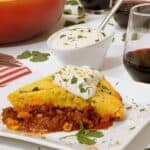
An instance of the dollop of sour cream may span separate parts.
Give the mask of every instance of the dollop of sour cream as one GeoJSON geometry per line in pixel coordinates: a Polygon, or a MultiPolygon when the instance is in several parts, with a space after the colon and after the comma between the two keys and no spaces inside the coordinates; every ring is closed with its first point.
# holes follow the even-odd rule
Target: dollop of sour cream
{"type": "Polygon", "coordinates": [[[62,50],[68,50],[76,48],[80,48],[88,46],[96,43],[103,40],[105,38],[106,34],[103,32],[99,32],[95,29],[87,27],[83,27],[81,28],[74,28],[62,31],[58,36],[57,35],[55,39],[54,39],[52,44],[52,48],[56,49],[56,45],[57,47],[57,49],[62,50]]]}
{"type": "Polygon", "coordinates": [[[87,99],[94,96],[96,92],[96,87],[102,77],[102,75],[99,71],[89,68],[91,67],[85,66],[80,67],[74,66],[70,66],[70,65],[63,68],[59,71],[53,74],[53,79],[54,83],[64,88],[73,94],[77,96],[81,97],[86,100],[87,99]]]}

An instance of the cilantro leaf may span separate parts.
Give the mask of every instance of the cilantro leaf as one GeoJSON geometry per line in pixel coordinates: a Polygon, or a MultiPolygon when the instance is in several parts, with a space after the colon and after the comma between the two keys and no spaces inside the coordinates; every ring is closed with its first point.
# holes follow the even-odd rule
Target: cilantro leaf
{"type": "Polygon", "coordinates": [[[83,7],[79,6],[78,7],[78,15],[79,15],[78,19],[81,19],[85,17],[85,11],[83,7]]]}
{"type": "Polygon", "coordinates": [[[35,62],[42,62],[48,60],[48,57],[46,57],[43,55],[39,55],[32,57],[30,60],[30,61],[35,62]]]}
{"type": "Polygon", "coordinates": [[[87,137],[91,137],[100,138],[104,136],[105,135],[101,132],[100,132],[93,130],[88,130],[87,129],[86,134],[87,137]]]}
{"type": "Polygon", "coordinates": [[[19,55],[18,54],[17,59],[26,59],[30,57],[31,57],[31,52],[27,50],[25,51],[19,55]]]}
{"type": "Polygon", "coordinates": [[[30,58],[30,61],[35,62],[42,62],[48,60],[48,56],[50,56],[50,54],[48,53],[42,53],[38,51],[31,51],[33,52],[28,51],[24,51],[23,53],[17,56],[17,59],[26,59],[30,58]]]}
{"type": "Polygon", "coordinates": [[[77,79],[74,75],[71,80],[71,84],[76,84],[78,80],[78,77],[77,79]]]}
{"type": "Polygon", "coordinates": [[[72,10],[70,9],[64,9],[64,14],[69,15],[71,15],[72,14],[72,10]]]}
{"type": "Polygon", "coordinates": [[[91,139],[81,134],[77,135],[77,140],[78,140],[80,144],[84,144],[91,145],[96,144],[96,141],[93,139],[91,139]]]}
{"type": "Polygon", "coordinates": [[[101,132],[94,130],[87,130],[85,129],[82,121],[80,121],[80,129],[77,134],[63,137],[63,138],[67,138],[72,136],[76,136],[79,143],[81,144],[92,145],[96,144],[96,142],[95,138],[100,138],[104,136],[105,135],[101,132]]]}

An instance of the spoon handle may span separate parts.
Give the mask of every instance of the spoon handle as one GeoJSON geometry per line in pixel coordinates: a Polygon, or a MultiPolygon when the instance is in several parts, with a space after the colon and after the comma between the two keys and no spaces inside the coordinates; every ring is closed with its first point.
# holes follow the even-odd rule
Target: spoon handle
{"type": "Polygon", "coordinates": [[[104,30],[105,27],[107,23],[118,9],[121,5],[124,0],[117,0],[116,4],[114,6],[109,13],[104,19],[98,28],[99,31],[104,30]]]}

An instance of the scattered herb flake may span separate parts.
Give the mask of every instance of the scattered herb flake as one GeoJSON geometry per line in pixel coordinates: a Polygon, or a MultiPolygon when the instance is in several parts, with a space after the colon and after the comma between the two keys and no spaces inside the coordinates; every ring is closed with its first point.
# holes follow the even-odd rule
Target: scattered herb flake
{"type": "Polygon", "coordinates": [[[60,35],[60,38],[67,37],[65,36],[67,35],[64,34],[60,35]]]}
{"type": "Polygon", "coordinates": [[[106,86],[102,85],[101,86],[101,92],[104,92],[108,94],[111,94],[111,92],[106,86]]]}
{"type": "Polygon", "coordinates": [[[104,37],[106,37],[106,34],[103,32],[101,32],[104,37]]]}
{"type": "Polygon", "coordinates": [[[82,35],[78,35],[78,39],[79,39],[84,37],[82,35]]]}
{"type": "Polygon", "coordinates": [[[134,126],[132,127],[130,127],[129,130],[133,130],[137,127],[134,126]]]}
{"type": "Polygon", "coordinates": [[[127,34],[125,32],[122,36],[122,40],[123,42],[126,41],[127,34]]]}
{"type": "Polygon", "coordinates": [[[142,108],[138,111],[142,112],[145,111],[145,108],[142,108]]]}
{"type": "Polygon", "coordinates": [[[64,14],[67,15],[71,15],[72,14],[72,10],[70,9],[64,9],[64,14]]]}
{"type": "Polygon", "coordinates": [[[130,106],[126,107],[127,110],[131,110],[132,108],[132,106],[130,106]]]}
{"type": "Polygon", "coordinates": [[[79,6],[78,7],[78,15],[79,15],[78,19],[81,19],[85,17],[85,11],[83,7],[79,6]]]}
{"type": "Polygon", "coordinates": [[[71,84],[76,84],[78,80],[78,77],[77,79],[74,75],[71,80],[71,84]]]}
{"type": "Polygon", "coordinates": [[[64,27],[69,27],[67,26],[75,25],[77,23],[69,20],[66,20],[64,24],[64,27]]]}
{"type": "Polygon", "coordinates": [[[67,79],[63,79],[64,83],[65,82],[69,81],[67,79]]]}
{"type": "Polygon", "coordinates": [[[99,42],[101,40],[97,39],[96,38],[95,42],[99,42]]]}
{"type": "Polygon", "coordinates": [[[83,93],[87,92],[88,88],[85,89],[83,86],[83,84],[80,84],[79,87],[81,93],[83,93]]]}
{"type": "Polygon", "coordinates": [[[87,78],[84,78],[84,81],[87,82],[87,78]]]}
{"type": "Polygon", "coordinates": [[[38,87],[34,87],[32,90],[32,92],[39,91],[40,91],[40,88],[38,87]]]}

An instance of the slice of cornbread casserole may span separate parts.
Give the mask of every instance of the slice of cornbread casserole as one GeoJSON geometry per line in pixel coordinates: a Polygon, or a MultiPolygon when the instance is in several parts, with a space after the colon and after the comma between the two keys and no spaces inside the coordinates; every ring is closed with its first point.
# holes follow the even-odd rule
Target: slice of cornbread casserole
{"type": "Polygon", "coordinates": [[[9,129],[33,133],[45,133],[57,131],[70,131],[78,129],[81,120],[87,129],[99,129],[106,128],[112,125],[113,120],[119,120],[124,118],[124,110],[120,95],[114,89],[105,78],[98,71],[85,67],[67,66],[57,72],[38,81],[33,82],[29,85],[24,86],[9,94],[8,98],[13,107],[9,107],[4,109],[2,114],[3,118],[3,122],[6,124],[9,129]]]}

